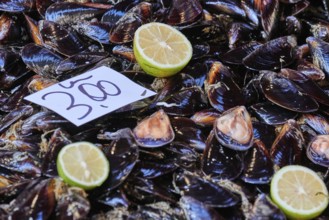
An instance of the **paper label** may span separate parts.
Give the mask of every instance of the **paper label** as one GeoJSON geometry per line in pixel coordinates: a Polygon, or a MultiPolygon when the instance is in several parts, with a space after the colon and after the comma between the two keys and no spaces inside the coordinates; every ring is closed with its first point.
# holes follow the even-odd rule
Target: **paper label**
{"type": "Polygon", "coordinates": [[[120,73],[108,67],[103,66],[80,75],[51,86],[28,96],[24,99],[45,107],[57,113],[76,125],[79,126],[113,111],[133,102],[155,95],[156,93],[141,86],[135,83],[120,73]]]}

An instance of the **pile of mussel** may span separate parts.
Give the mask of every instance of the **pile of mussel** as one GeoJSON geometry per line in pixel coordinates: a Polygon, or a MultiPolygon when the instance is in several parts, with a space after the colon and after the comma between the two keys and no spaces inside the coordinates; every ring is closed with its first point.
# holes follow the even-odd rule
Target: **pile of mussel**
{"type": "MultiPolygon", "coordinates": [[[[269,184],[274,173],[283,166],[291,164],[300,164],[315,170],[329,185],[329,1],[292,0],[48,0],[1,0],[0,8],[0,219],[192,219],[287,219],[269,197],[269,184]],[[115,69],[137,83],[157,92],[156,96],[132,103],[100,118],[78,127],[54,112],[24,100],[26,96],[54,84],[100,66],[105,66],[115,69]],[[132,48],[132,42],[135,30],[143,24],[154,21],[169,24],[180,30],[193,44],[193,57],[189,64],[179,73],[169,78],[155,78],[144,73],[136,62],[132,48]],[[56,168],[56,158],[62,147],[75,141],[90,141],[101,148],[110,161],[111,175],[101,187],[88,191],[67,185],[58,176],[56,168]]],[[[327,210],[316,219],[327,219],[329,214],[327,210]]]]}

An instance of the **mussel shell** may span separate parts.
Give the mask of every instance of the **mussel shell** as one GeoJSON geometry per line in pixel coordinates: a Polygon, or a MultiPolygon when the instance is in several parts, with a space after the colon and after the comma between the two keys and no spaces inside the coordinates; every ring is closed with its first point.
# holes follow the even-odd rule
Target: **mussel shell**
{"type": "Polygon", "coordinates": [[[205,87],[206,92],[211,106],[220,112],[222,112],[232,108],[236,106],[243,105],[245,104],[245,100],[241,90],[238,86],[233,80],[234,79],[230,79],[225,82],[219,82],[215,84],[206,84],[205,87]]]}
{"type": "Polygon", "coordinates": [[[97,202],[112,207],[127,207],[132,204],[131,203],[126,197],[126,196],[123,191],[122,188],[117,188],[119,189],[112,190],[101,195],[97,198],[97,202]]]}
{"type": "Polygon", "coordinates": [[[297,57],[295,49],[297,45],[297,41],[295,36],[286,36],[284,37],[276,38],[276,39],[269,41],[262,45],[257,48],[243,59],[243,64],[248,68],[255,70],[269,70],[278,69],[288,65],[292,63],[297,57]]]}
{"type": "Polygon", "coordinates": [[[0,153],[0,167],[2,167],[12,171],[15,172],[19,173],[28,177],[37,177],[41,175],[41,168],[40,164],[36,159],[35,157],[32,157],[32,155],[26,152],[14,151],[5,150],[1,150],[0,153]]]}
{"type": "Polygon", "coordinates": [[[27,40],[27,34],[23,25],[18,17],[10,14],[4,13],[3,12],[0,16],[0,43],[1,45],[8,44],[16,44],[27,40]]]}
{"type": "Polygon", "coordinates": [[[4,132],[6,129],[19,120],[23,120],[32,114],[34,109],[33,108],[33,107],[29,105],[24,105],[26,106],[20,106],[14,110],[13,110],[3,117],[0,122],[0,133],[4,132]]]}
{"type": "Polygon", "coordinates": [[[239,17],[244,18],[246,15],[245,11],[242,8],[239,1],[233,0],[205,0],[203,3],[205,8],[208,9],[213,12],[218,13],[223,13],[239,17]]]}
{"type": "Polygon", "coordinates": [[[218,142],[213,131],[211,131],[207,139],[206,147],[203,152],[201,163],[201,169],[205,174],[210,176],[215,179],[227,179],[232,180],[237,178],[241,173],[244,168],[243,155],[239,152],[225,147],[218,142]]]}
{"type": "Polygon", "coordinates": [[[253,125],[254,137],[256,139],[260,139],[269,151],[275,139],[276,135],[275,127],[261,122],[255,121],[253,121],[253,125]]]}
{"type": "Polygon", "coordinates": [[[123,58],[131,62],[136,63],[136,60],[135,55],[133,51],[133,48],[129,46],[123,45],[115,45],[112,50],[113,54],[123,58]]]}
{"type": "Polygon", "coordinates": [[[135,6],[142,1],[140,0],[133,0],[127,1],[127,0],[125,1],[121,1],[116,4],[104,13],[101,19],[101,22],[108,23],[109,25],[113,25],[127,13],[131,8],[135,6]]]}
{"type": "Polygon", "coordinates": [[[202,7],[202,6],[199,0],[192,0],[188,1],[184,0],[174,0],[169,8],[165,19],[165,23],[166,23],[173,26],[190,24],[201,18],[203,12],[202,7]]]}
{"type": "Polygon", "coordinates": [[[233,49],[221,55],[220,54],[220,58],[224,63],[241,65],[243,61],[243,59],[261,45],[260,43],[253,41],[251,41],[251,42],[238,47],[233,49]]]}
{"type": "Polygon", "coordinates": [[[79,33],[82,35],[84,35],[94,40],[103,44],[110,44],[109,35],[110,32],[113,26],[107,23],[97,22],[96,21],[90,22],[87,21],[81,22],[82,21],[78,22],[72,27],[79,33]]]}
{"type": "Polygon", "coordinates": [[[328,23],[320,22],[319,23],[311,25],[311,30],[310,30],[314,37],[322,40],[328,42],[329,38],[329,25],[328,23]]]}
{"type": "Polygon", "coordinates": [[[245,157],[244,161],[245,167],[243,172],[241,178],[244,182],[254,184],[265,184],[269,183],[273,174],[274,174],[273,163],[271,159],[270,155],[267,149],[263,143],[259,140],[255,140],[253,146],[248,152],[245,157]]]}
{"type": "MultiPolygon", "coordinates": [[[[6,186],[2,186],[0,189],[0,202],[3,203],[8,203],[18,196],[28,185],[31,181],[32,180],[17,180],[6,186]]],[[[0,217],[1,219],[1,214],[0,217]]],[[[4,217],[3,219],[5,219],[4,217]]]]}
{"type": "Polygon", "coordinates": [[[279,9],[280,3],[279,5],[279,0],[267,0],[263,1],[257,1],[260,2],[259,7],[261,18],[261,23],[264,31],[267,36],[267,37],[271,38],[274,33],[278,27],[279,17],[280,19],[279,12],[280,12],[279,9]]]}
{"type": "Polygon", "coordinates": [[[189,146],[188,144],[175,141],[171,143],[169,147],[165,148],[165,151],[169,151],[170,153],[174,155],[173,157],[175,165],[179,167],[192,172],[197,170],[198,169],[199,161],[199,153],[197,153],[195,149],[189,146]]]}
{"type": "Polygon", "coordinates": [[[156,201],[166,201],[173,202],[175,201],[175,197],[172,192],[169,191],[169,188],[164,186],[158,182],[157,181],[156,183],[154,179],[146,179],[135,177],[137,178],[130,178],[123,184],[123,188],[125,193],[126,194],[129,201],[140,204],[146,204],[153,203],[156,201]]]}
{"type": "Polygon", "coordinates": [[[46,219],[50,217],[53,211],[55,210],[56,202],[54,191],[54,186],[52,183],[53,179],[47,179],[43,180],[39,179],[34,179],[36,180],[31,181],[29,185],[25,188],[23,192],[18,195],[15,200],[12,201],[9,210],[9,214],[10,218],[15,219],[20,219],[29,218],[34,219],[39,217],[37,216],[42,216],[46,219]]]}
{"type": "Polygon", "coordinates": [[[35,4],[35,0],[15,0],[17,1],[9,0],[2,0],[0,3],[0,11],[15,12],[13,13],[20,12],[28,12],[32,10],[34,8],[35,4]]]}
{"type": "Polygon", "coordinates": [[[285,68],[281,70],[279,74],[289,79],[295,83],[300,89],[301,87],[302,92],[312,97],[317,101],[327,106],[329,106],[329,97],[325,92],[319,85],[309,78],[305,76],[299,72],[291,69],[285,68]]]}
{"type": "Polygon", "coordinates": [[[209,108],[211,109],[204,109],[195,113],[195,114],[191,116],[191,120],[192,120],[197,124],[203,126],[212,126],[215,120],[220,116],[220,112],[213,108],[209,108]]]}
{"type": "Polygon", "coordinates": [[[281,167],[288,165],[295,164],[300,164],[301,162],[304,145],[304,140],[303,135],[296,121],[291,119],[286,123],[284,124],[272,145],[270,152],[273,163],[281,167]]]}
{"type": "Polygon", "coordinates": [[[260,82],[261,88],[266,98],[277,105],[292,111],[305,113],[309,112],[313,112],[317,110],[319,106],[317,102],[311,97],[306,94],[302,93],[298,87],[290,80],[279,76],[276,72],[264,71],[264,74],[261,78],[260,82]],[[293,102],[290,100],[294,100],[293,102]]]}
{"type": "Polygon", "coordinates": [[[222,114],[214,123],[214,130],[217,140],[223,145],[229,148],[234,150],[243,151],[248,150],[252,146],[253,142],[253,129],[251,119],[249,114],[244,106],[238,106],[228,110],[222,113],[222,114]]]}
{"type": "Polygon", "coordinates": [[[106,181],[104,185],[107,191],[115,188],[122,184],[129,175],[135,166],[138,160],[139,156],[139,151],[138,146],[133,138],[132,133],[130,129],[126,128],[127,129],[122,129],[115,132],[116,139],[112,140],[108,146],[104,146],[103,149],[106,155],[109,160],[111,169],[109,178],[106,181]]]}
{"type": "Polygon", "coordinates": [[[302,118],[299,120],[311,127],[317,134],[324,135],[329,135],[329,122],[326,117],[323,116],[319,114],[303,114],[302,118]]]}
{"type": "Polygon", "coordinates": [[[263,102],[265,103],[258,103],[251,106],[249,107],[251,108],[254,115],[256,115],[257,119],[258,119],[263,122],[270,125],[277,125],[284,124],[287,120],[296,118],[298,114],[298,113],[285,109],[273,104],[268,102],[263,102]]]}
{"type": "Polygon", "coordinates": [[[69,189],[65,183],[58,179],[56,179],[56,184],[57,186],[55,187],[61,189],[56,191],[56,198],[57,202],[55,211],[54,215],[58,218],[69,219],[87,218],[87,216],[91,208],[91,205],[84,190],[80,189],[82,188],[78,188],[70,187],[69,189]]]}
{"type": "Polygon", "coordinates": [[[297,65],[297,71],[298,71],[302,74],[311,79],[314,81],[319,81],[325,79],[325,75],[323,71],[312,63],[304,59],[299,59],[297,65]]]}
{"type": "Polygon", "coordinates": [[[286,216],[285,215],[271,200],[266,194],[262,193],[258,195],[254,203],[251,216],[252,216],[251,219],[271,219],[282,220],[286,220],[286,216]]]}
{"type": "Polygon", "coordinates": [[[115,23],[111,31],[109,36],[110,38],[110,42],[117,44],[127,43],[132,41],[135,31],[143,24],[147,22],[150,18],[152,14],[152,6],[150,3],[146,2],[142,2],[132,8],[122,17],[115,23]]]}
{"type": "Polygon", "coordinates": [[[157,102],[162,101],[167,98],[171,96],[173,94],[178,92],[183,89],[191,87],[196,85],[196,83],[193,77],[188,74],[183,73],[179,73],[167,79],[164,83],[165,83],[155,97],[153,103],[149,106],[153,107],[154,104],[155,106],[157,102]]]}
{"type": "Polygon", "coordinates": [[[62,25],[71,25],[77,22],[84,20],[90,20],[94,18],[98,15],[104,14],[105,10],[105,9],[98,8],[94,7],[92,7],[89,5],[79,3],[71,2],[57,2],[55,3],[50,5],[47,9],[45,13],[45,20],[55,22],[62,25]]]}
{"type": "Polygon", "coordinates": [[[78,37],[76,33],[71,30],[71,31],[54,22],[45,20],[39,20],[38,25],[42,41],[44,45],[53,49],[64,55],[71,56],[78,53],[83,51],[85,48],[85,43],[78,37]]]}
{"type": "Polygon", "coordinates": [[[242,45],[246,42],[250,40],[252,33],[253,32],[255,28],[252,26],[246,23],[240,22],[233,22],[230,26],[230,27],[227,34],[228,35],[229,45],[230,48],[234,48],[238,47],[242,45]]]}
{"type": "Polygon", "coordinates": [[[69,57],[61,61],[58,65],[56,69],[56,74],[58,75],[62,75],[70,73],[74,73],[78,72],[78,73],[82,72],[87,68],[92,65],[104,59],[108,56],[108,52],[85,52],[83,53],[79,53],[69,57]]]}
{"type": "Polygon", "coordinates": [[[32,43],[25,45],[22,51],[22,58],[24,63],[32,70],[36,73],[45,76],[53,78],[57,77],[56,72],[56,68],[57,68],[59,64],[63,59],[61,56],[42,46],[37,45],[33,43],[32,43]]]}
{"type": "Polygon", "coordinates": [[[193,220],[205,219],[209,219],[224,220],[224,218],[214,209],[210,207],[209,207],[202,202],[189,196],[182,196],[179,201],[180,206],[184,211],[184,213],[186,217],[186,219],[193,220]]]}
{"type": "Polygon", "coordinates": [[[200,87],[192,87],[184,89],[183,89],[178,92],[173,94],[162,101],[155,103],[157,107],[164,110],[168,115],[181,116],[189,116],[200,110],[206,106],[207,104],[207,100],[205,95],[203,91],[200,87]]]}
{"type": "Polygon", "coordinates": [[[187,172],[182,173],[175,173],[174,178],[174,183],[176,187],[179,191],[182,196],[189,196],[203,203],[208,206],[213,207],[230,207],[235,205],[239,202],[239,198],[234,194],[228,190],[221,186],[211,181],[194,174],[187,172]]]}
{"type": "Polygon", "coordinates": [[[175,135],[168,116],[163,110],[159,110],[150,116],[141,120],[133,130],[134,137],[139,146],[146,147],[160,147],[165,145],[173,141],[175,137],[175,135]]]}
{"type": "Polygon", "coordinates": [[[53,133],[50,138],[48,143],[47,144],[47,152],[44,154],[41,168],[42,170],[43,175],[54,177],[58,176],[57,168],[57,164],[56,163],[58,155],[61,149],[66,145],[72,143],[70,139],[70,135],[64,130],[60,128],[57,128],[53,133]]]}
{"type": "Polygon", "coordinates": [[[183,143],[199,151],[200,151],[204,150],[206,138],[201,128],[194,123],[191,119],[183,117],[175,117],[171,119],[171,123],[174,129],[175,133],[175,139],[174,141],[181,143],[183,143]]]}
{"type": "Polygon", "coordinates": [[[287,16],[285,22],[286,22],[285,25],[286,32],[288,35],[292,35],[293,34],[298,36],[301,32],[302,30],[302,26],[300,21],[294,16],[287,16]]]}
{"type": "Polygon", "coordinates": [[[313,62],[313,64],[320,68],[326,75],[326,79],[327,78],[329,77],[329,61],[328,63],[329,57],[329,43],[326,42],[320,39],[313,37],[308,37],[306,40],[308,44],[312,56],[313,62]]]}
{"type": "Polygon", "coordinates": [[[31,38],[32,38],[34,43],[40,45],[42,45],[42,42],[40,34],[38,27],[38,22],[27,15],[24,15],[25,18],[27,22],[28,30],[29,33],[31,38]]]}
{"type": "Polygon", "coordinates": [[[139,156],[139,160],[136,164],[135,168],[134,169],[134,175],[136,175],[141,178],[146,179],[153,179],[159,177],[166,175],[164,174],[172,173],[172,171],[176,170],[178,166],[176,165],[174,161],[175,161],[174,157],[177,156],[168,151],[166,151],[160,148],[161,149],[150,150],[146,150],[140,151],[139,156]]]}
{"type": "Polygon", "coordinates": [[[319,135],[314,138],[309,144],[306,152],[308,158],[314,163],[325,167],[329,167],[329,135],[325,134],[327,135],[319,135]]]}

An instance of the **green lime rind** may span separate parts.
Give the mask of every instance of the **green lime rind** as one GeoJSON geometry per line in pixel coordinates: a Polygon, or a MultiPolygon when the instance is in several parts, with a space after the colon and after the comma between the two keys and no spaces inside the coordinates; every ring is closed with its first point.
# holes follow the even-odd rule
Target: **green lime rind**
{"type": "MultiPolygon", "coordinates": [[[[107,179],[109,177],[110,171],[110,166],[109,162],[103,152],[99,149],[98,149],[105,159],[108,169],[107,170],[107,174],[95,184],[90,184],[80,183],[79,181],[75,181],[71,176],[64,171],[63,166],[60,159],[61,155],[60,154],[65,151],[63,149],[71,144],[64,146],[61,150],[57,158],[56,163],[57,171],[60,177],[62,178],[64,182],[71,186],[74,186],[79,187],[85,190],[91,190],[102,185],[107,179]]],[[[87,143],[92,144],[92,143],[87,142],[87,143]]],[[[72,143],[75,144],[77,143],[72,143]]]]}
{"type": "MultiPolygon", "coordinates": [[[[165,77],[169,77],[174,75],[178,73],[188,64],[192,57],[192,46],[186,37],[186,43],[188,43],[190,48],[191,53],[189,55],[185,60],[184,62],[183,62],[178,65],[173,65],[173,67],[165,67],[157,65],[151,61],[147,57],[143,57],[136,45],[137,45],[135,36],[133,42],[133,51],[137,62],[143,70],[143,71],[152,76],[161,78],[165,77]]],[[[150,25],[150,22],[149,24],[146,25],[150,25]]]]}
{"type": "Polygon", "coordinates": [[[298,165],[289,165],[280,169],[273,177],[270,186],[270,193],[272,201],[282,210],[289,220],[290,219],[294,219],[307,220],[312,219],[320,215],[327,208],[329,200],[328,199],[328,191],[327,191],[322,194],[325,198],[325,202],[319,207],[313,210],[309,211],[298,210],[291,207],[286,204],[281,200],[277,194],[277,186],[276,184],[281,174],[285,172],[285,170],[294,168],[297,169],[303,170],[307,170],[312,173],[319,178],[323,184],[326,190],[325,184],[323,182],[317,175],[314,171],[306,167],[298,165]]]}

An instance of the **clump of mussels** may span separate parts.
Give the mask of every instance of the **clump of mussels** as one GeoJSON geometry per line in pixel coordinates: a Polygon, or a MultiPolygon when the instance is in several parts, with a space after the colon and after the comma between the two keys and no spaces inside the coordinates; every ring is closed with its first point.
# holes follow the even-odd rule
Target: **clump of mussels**
{"type": "MultiPolygon", "coordinates": [[[[116,0],[2,0],[0,7],[0,219],[240,219],[285,219],[284,215],[269,199],[269,183],[276,169],[289,164],[300,164],[308,167],[319,173],[328,185],[329,147],[329,1],[285,0],[116,0]],[[75,126],[58,114],[22,99],[27,95],[99,66],[111,67],[143,86],[157,92],[156,96],[133,103],[103,117],[79,127],[75,126]],[[190,63],[177,75],[163,79],[154,78],[144,73],[136,63],[132,49],[132,42],[135,30],[140,26],[151,21],[162,22],[176,27],[192,42],[194,54],[190,63]],[[56,168],[56,158],[61,148],[67,144],[82,140],[94,143],[102,149],[110,161],[111,171],[109,178],[101,187],[88,191],[66,185],[58,176],[56,168]]],[[[325,219],[329,217],[328,209],[317,219],[325,219]]]]}

